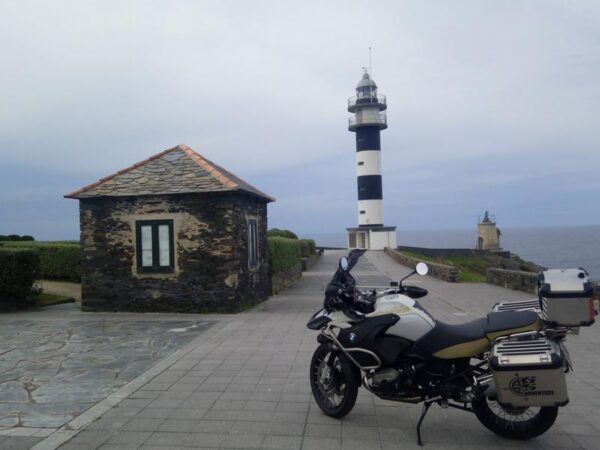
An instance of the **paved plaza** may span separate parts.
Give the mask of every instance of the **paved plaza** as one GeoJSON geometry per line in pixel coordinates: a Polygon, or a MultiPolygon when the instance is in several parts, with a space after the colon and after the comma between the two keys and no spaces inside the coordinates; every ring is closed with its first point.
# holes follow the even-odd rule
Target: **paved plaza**
{"type": "MultiPolygon", "coordinates": [[[[316,333],[305,328],[310,315],[321,307],[323,290],[336,267],[341,252],[326,252],[319,262],[292,288],[247,312],[228,316],[196,315],[196,323],[213,322],[175,352],[176,344],[162,354],[174,352],[58,429],[16,436],[11,426],[9,435],[0,436],[0,448],[70,449],[189,448],[359,449],[417,449],[415,427],[422,406],[401,404],[380,400],[361,389],[355,409],[341,421],[324,416],[313,401],[308,380],[309,361],[316,346],[316,333]]],[[[568,375],[570,405],[560,410],[557,422],[549,432],[537,439],[525,442],[504,440],[489,432],[469,413],[432,407],[423,427],[425,448],[599,448],[600,417],[597,413],[600,398],[598,328],[593,327],[569,338],[568,345],[576,371],[568,375]]],[[[410,282],[428,288],[431,294],[421,302],[439,319],[457,323],[486,314],[497,301],[529,298],[527,294],[484,284],[450,284],[428,277],[415,277],[410,282]]],[[[398,265],[381,252],[369,252],[352,271],[359,283],[365,285],[386,284],[409,271],[398,265]]],[[[142,320],[149,316],[140,314],[142,320]]]]}

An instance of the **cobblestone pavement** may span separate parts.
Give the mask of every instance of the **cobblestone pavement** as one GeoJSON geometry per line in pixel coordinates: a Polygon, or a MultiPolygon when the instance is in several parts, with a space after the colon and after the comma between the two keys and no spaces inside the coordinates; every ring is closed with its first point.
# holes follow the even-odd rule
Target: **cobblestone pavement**
{"type": "Polygon", "coordinates": [[[4,314],[0,316],[0,448],[8,446],[7,442],[33,442],[33,438],[39,438],[51,433],[144,372],[166,356],[190,342],[210,326],[211,321],[201,320],[196,316],[184,318],[172,315],[90,314],[80,312],[72,303],[33,312],[4,314]]]}
{"type": "MultiPolygon", "coordinates": [[[[308,381],[309,362],[316,345],[316,332],[307,330],[305,325],[311,314],[321,307],[323,289],[336,267],[340,252],[327,252],[312,270],[304,274],[303,280],[286,292],[247,312],[219,321],[187,352],[128,395],[115,400],[115,405],[86,426],[70,423],[75,431],[63,430],[64,435],[72,438],[60,448],[66,449],[113,448],[268,448],[291,449],[417,449],[415,428],[421,405],[404,405],[378,399],[361,388],[355,409],[341,421],[324,416],[313,401],[308,381]]],[[[600,417],[595,414],[600,401],[600,383],[595,379],[600,363],[597,327],[593,327],[568,340],[576,372],[568,376],[571,404],[561,410],[556,425],[542,437],[526,442],[504,440],[489,432],[469,413],[432,407],[423,427],[426,448],[480,449],[485,448],[596,448],[600,432],[600,417]]],[[[410,281],[428,288],[431,294],[422,301],[432,313],[443,320],[458,322],[485,314],[496,301],[527,298],[527,294],[482,284],[449,284],[427,277],[414,277],[410,281]]],[[[387,284],[408,271],[377,251],[366,255],[353,272],[361,285],[387,284]]],[[[35,449],[54,448],[60,441],[58,431],[41,442],[35,449]]]]}

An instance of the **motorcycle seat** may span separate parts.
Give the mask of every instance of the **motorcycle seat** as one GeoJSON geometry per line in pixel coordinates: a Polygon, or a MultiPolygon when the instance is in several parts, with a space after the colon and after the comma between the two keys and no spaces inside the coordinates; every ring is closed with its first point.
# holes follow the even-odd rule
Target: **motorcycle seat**
{"type": "Polygon", "coordinates": [[[458,324],[448,324],[437,320],[434,328],[417,342],[418,346],[432,353],[434,353],[445,348],[465,343],[479,340],[485,337],[487,322],[487,318],[480,318],[469,322],[458,324]]]}
{"type": "Polygon", "coordinates": [[[460,324],[447,324],[438,320],[434,328],[416,343],[419,347],[431,353],[436,357],[443,359],[449,359],[471,357],[486,351],[491,341],[499,336],[527,331],[536,331],[540,329],[540,319],[535,311],[508,311],[489,313],[487,317],[476,319],[472,321],[460,324]]]}
{"type": "Polygon", "coordinates": [[[509,332],[512,334],[525,331],[538,331],[540,328],[540,319],[537,313],[531,310],[526,310],[522,311],[510,311],[492,312],[487,315],[486,337],[491,340],[509,332]],[[520,329],[522,331],[514,331],[520,329]]]}

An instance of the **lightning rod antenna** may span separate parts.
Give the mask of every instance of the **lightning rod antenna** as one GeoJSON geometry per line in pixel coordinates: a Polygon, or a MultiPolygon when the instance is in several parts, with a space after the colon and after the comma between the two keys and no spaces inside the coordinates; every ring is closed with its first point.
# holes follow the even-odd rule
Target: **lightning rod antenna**
{"type": "Polygon", "coordinates": [[[370,46],[369,47],[369,70],[371,78],[373,77],[372,66],[372,50],[370,46]]]}

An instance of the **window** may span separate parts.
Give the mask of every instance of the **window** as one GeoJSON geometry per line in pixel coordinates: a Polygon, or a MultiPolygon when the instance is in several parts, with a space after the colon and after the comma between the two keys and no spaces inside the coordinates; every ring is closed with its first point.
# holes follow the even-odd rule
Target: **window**
{"type": "Polygon", "coordinates": [[[138,273],[169,273],[174,271],[174,253],[173,220],[153,220],[151,221],[136,221],[136,247],[137,267],[138,273]]]}
{"type": "Polygon", "coordinates": [[[258,266],[258,225],[256,219],[248,219],[248,262],[250,268],[258,266]]]}
{"type": "Polygon", "coordinates": [[[361,166],[365,164],[363,163],[365,162],[361,161],[359,163],[358,161],[358,166],[361,166]]]}
{"type": "Polygon", "coordinates": [[[359,214],[366,214],[366,211],[365,210],[361,210],[360,209],[359,214]]]}

